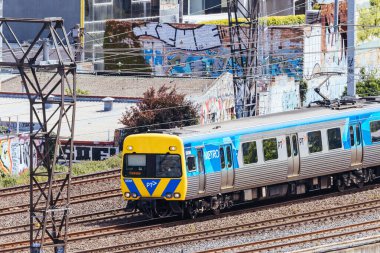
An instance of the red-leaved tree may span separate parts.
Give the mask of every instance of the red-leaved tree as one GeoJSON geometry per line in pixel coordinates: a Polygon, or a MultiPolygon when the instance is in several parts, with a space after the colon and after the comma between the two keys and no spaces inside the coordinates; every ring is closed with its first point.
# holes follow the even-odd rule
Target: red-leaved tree
{"type": "Polygon", "coordinates": [[[124,113],[120,121],[124,125],[128,128],[127,134],[147,132],[148,130],[163,129],[168,129],[170,128],[187,126],[196,124],[198,120],[198,111],[196,106],[190,101],[185,98],[185,94],[178,93],[175,87],[171,88],[164,85],[157,90],[157,91],[152,87],[145,92],[142,101],[138,103],[136,107],[133,107],[124,113]]]}

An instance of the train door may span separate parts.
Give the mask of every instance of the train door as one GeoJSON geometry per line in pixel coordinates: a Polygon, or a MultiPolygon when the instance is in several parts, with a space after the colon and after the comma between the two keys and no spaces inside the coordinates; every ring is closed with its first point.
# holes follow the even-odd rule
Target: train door
{"type": "Polygon", "coordinates": [[[234,172],[233,165],[232,146],[230,145],[224,145],[219,148],[221,167],[221,188],[224,189],[228,188],[232,188],[234,183],[234,172]]]}
{"type": "Polygon", "coordinates": [[[293,134],[286,136],[287,158],[288,156],[288,177],[292,177],[297,176],[300,174],[300,163],[299,148],[298,135],[296,134],[293,134]]]}
{"type": "Polygon", "coordinates": [[[351,156],[351,166],[358,166],[362,165],[363,157],[363,142],[362,137],[361,124],[360,123],[351,125],[350,126],[349,130],[350,134],[351,156]]]}
{"type": "Polygon", "coordinates": [[[197,157],[199,173],[199,193],[203,193],[205,192],[206,182],[206,178],[204,162],[204,158],[203,149],[197,149],[197,157]]]}

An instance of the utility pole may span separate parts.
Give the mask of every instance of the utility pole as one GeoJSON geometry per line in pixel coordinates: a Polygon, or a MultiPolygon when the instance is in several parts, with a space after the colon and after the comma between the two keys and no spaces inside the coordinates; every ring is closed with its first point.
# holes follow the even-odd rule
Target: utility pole
{"type": "Polygon", "coordinates": [[[84,37],[85,31],[85,26],[84,28],[85,18],[85,0],[80,0],[80,34],[79,32],[80,40],[80,52],[81,58],[80,56],[81,62],[84,62],[84,57],[85,57],[84,53],[85,35],[84,37]]]}
{"type": "Polygon", "coordinates": [[[306,11],[309,10],[313,9],[312,8],[312,0],[305,0],[305,7],[306,11]]]}
{"type": "Polygon", "coordinates": [[[30,103],[30,131],[29,135],[30,141],[29,155],[30,189],[30,252],[35,253],[49,252],[62,253],[67,252],[68,227],[69,221],[70,191],[74,130],[76,99],[76,65],[73,52],[64,26],[62,18],[25,19],[0,18],[0,34],[11,55],[6,62],[0,62],[0,66],[12,67],[18,69],[30,103]],[[22,23],[41,28],[26,50],[24,49],[12,27],[16,23],[22,23]],[[16,44],[11,46],[4,34],[5,30],[9,32],[16,44]],[[56,170],[58,159],[66,166],[60,171],[56,170]],[[49,40],[55,50],[49,54],[47,44],[49,40]],[[38,73],[45,72],[47,79],[41,78],[38,73]],[[68,127],[68,133],[62,134],[62,127],[68,127]],[[44,61],[49,55],[56,60],[44,61]],[[53,93],[61,97],[58,99],[51,98],[53,93]],[[38,44],[40,38],[47,43],[38,44]],[[34,129],[34,125],[38,125],[39,129],[34,129]],[[49,109],[52,103],[54,108],[49,109]]]}
{"type": "Polygon", "coordinates": [[[185,0],[179,0],[179,23],[183,23],[183,13],[184,3],[183,1],[185,0]]]}
{"type": "Polygon", "coordinates": [[[256,114],[256,105],[257,107],[256,94],[257,90],[253,78],[255,75],[255,68],[257,65],[257,52],[258,20],[259,0],[246,1],[240,0],[228,0],[228,11],[231,57],[234,87],[235,97],[235,109],[237,118],[253,116],[256,114]]]}
{"type": "Polygon", "coordinates": [[[339,31],[339,0],[335,0],[334,5],[334,32],[336,35],[339,31]]]}
{"type": "Polygon", "coordinates": [[[356,24],[355,20],[356,6],[355,1],[347,1],[348,5],[347,26],[347,68],[348,66],[347,73],[347,95],[350,96],[355,97],[356,95],[355,71],[355,57],[356,35],[356,29],[355,24],[356,24]]]}

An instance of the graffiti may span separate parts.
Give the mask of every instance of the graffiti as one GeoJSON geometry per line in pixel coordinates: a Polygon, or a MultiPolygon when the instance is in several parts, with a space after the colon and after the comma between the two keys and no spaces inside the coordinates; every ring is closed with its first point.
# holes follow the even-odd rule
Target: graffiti
{"type": "Polygon", "coordinates": [[[233,79],[232,74],[226,73],[217,79],[205,93],[206,94],[197,101],[201,106],[201,114],[200,118],[201,124],[205,124],[224,121],[231,120],[234,114],[235,104],[234,96],[233,79]]]}
{"type": "MultiPolygon", "coordinates": [[[[79,146],[74,146],[73,161],[73,162],[86,161],[99,161],[104,160],[110,157],[119,153],[119,148],[117,147],[101,146],[81,146],[77,145],[79,146]]],[[[62,151],[58,159],[62,162],[64,161],[62,151]]],[[[65,155],[69,155],[71,150],[67,149],[65,151],[65,155]]]]}
{"type": "MultiPolygon", "coordinates": [[[[30,167],[30,140],[28,136],[19,136],[0,140],[0,169],[3,173],[8,174],[17,175],[29,169],[30,167]]],[[[40,152],[43,148],[40,141],[36,141],[33,150],[33,168],[35,168],[39,165],[37,147],[40,152]]]]}
{"type": "MultiPolygon", "coordinates": [[[[184,24],[165,24],[154,22],[148,22],[108,21],[105,36],[111,37],[110,44],[105,44],[105,49],[110,49],[114,50],[117,44],[117,48],[140,48],[143,55],[144,64],[141,62],[131,63],[132,59],[121,66],[132,69],[138,68],[150,71],[157,76],[191,76],[212,77],[216,78],[226,72],[232,73],[233,68],[237,69],[237,75],[241,76],[245,69],[237,63],[234,67],[231,59],[230,36],[228,26],[210,25],[184,24]],[[123,33],[122,39],[112,35],[116,30],[123,33]],[[125,31],[118,28],[123,27],[125,31]],[[146,64],[147,67],[140,67],[146,64]]],[[[271,55],[276,55],[276,57],[269,58],[268,74],[275,76],[284,74],[298,79],[302,76],[303,56],[303,28],[287,28],[271,27],[269,34],[269,41],[275,41],[278,43],[271,48],[271,55]]],[[[111,59],[106,58],[105,67],[109,70],[118,70],[117,62],[112,62],[111,59]]]]}
{"type": "MultiPolygon", "coordinates": [[[[232,62],[230,58],[229,35],[227,27],[212,25],[178,24],[164,24],[153,22],[141,23],[143,22],[113,21],[108,21],[106,30],[110,31],[104,35],[112,38],[111,44],[105,44],[105,49],[109,48],[114,50],[116,43],[118,48],[140,48],[143,55],[142,59],[146,65],[151,67],[145,67],[142,69],[151,71],[155,76],[189,76],[218,77],[226,71],[232,72],[232,62]],[[124,36],[121,39],[112,35],[114,31],[113,27],[122,27],[124,36]]],[[[141,68],[142,64],[135,56],[136,65],[131,58],[127,60],[119,59],[125,69],[141,68]]],[[[105,66],[107,70],[118,70],[118,64],[107,58],[105,60],[105,66]]],[[[243,74],[242,67],[237,65],[238,73],[243,74]]]]}
{"type": "Polygon", "coordinates": [[[221,39],[219,35],[218,27],[215,25],[205,25],[197,26],[193,28],[179,28],[175,27],[170,24],[150,23],[145,23],[144,25],[140,25],[133,28],[134,34],[138,37],[145,36],[149,36],[158,39],[162,41],[166,44],[175,48],[185,50],[196,51],[205,50],[222,46],[221,45],[221,39]]]}
{"type": "Polygon", "coordinates": [[[263,115],[267,114],[293,110],[296,108],[300,107],[299,85],[295,81],[294,77],[289,77],[285,75],[276,76],[269,86],[266,91],[259,92],[259,115],[263,115]]]}
{"type": "MultiPolygon", "coordinates": [[[[0,126],[2,126],[7,127],[10,131],[11,132],[16,133],[18,128],[19,133],[20,132],[29,132],[30,130],[31,124],[28,122],[12,122],[14,121],[8,122],[4,121],[0,121],[0,126]]],[[[36,131],[40,129],[40,125],[37,123],[35,123],[32,125],[33,131],[36,131]]]]}
{"type": "Polygon", "coordinates": [[[303,60],[302,58],[292,59],[288,59],[285,57],[271,57],[270,61],[273,62],[270,66],[270,72],[271,76],[276,76],[280,75],[285,74],[290,77],[293,77],[298,80],[298,79],[302,78],[303,70],[303,60]]]}
{"type": "Polygon", "coordinates": [[[176,76],[190,75],[218,77],[226,69],[229,58],[219,57],[229,53],[229,48],[222,46],[222,41],[217,25],[202,25],[190,26],[186,28],[177,28],[170,24],[150,23],[146,23],[142,25],[138,25],[133,28],[134,35],[144,42],[143,47],[145,61],[152,66],[156,75],[161,76],[167,76],[178,75],[176,76]]]}

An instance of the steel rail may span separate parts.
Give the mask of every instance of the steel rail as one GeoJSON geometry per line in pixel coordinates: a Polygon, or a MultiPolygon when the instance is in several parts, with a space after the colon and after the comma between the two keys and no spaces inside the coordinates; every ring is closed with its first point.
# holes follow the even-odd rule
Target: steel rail
{"type": "MultiPolygon", "coordinates": [[[[77,204],[91,201],[95,201],[114,197],[121,197],[122,195],[120,191],[120,189],[112,189],[114,190],[110,190],[93,193],[82,195],[75,196],[71,197],[71,204],[77,204]]],[[[22,204],[24,205],[1,208],[0,211],[0,217],[8,215],[11,215],[20,213],[27,212],[29,207],[29,204],[22,204]]]]}
{"type": "MultiPolygon", "coordinates": [[[[99,180],[104,180],[114,178],[106,175],[110,175],[117,174],[113,177],[117,177],[120,176],[120,169],[116,169],[107,171],[88,174],[75,177],[72,178],[72,185],[78,184],[82,184],[90,182],[96,182],[99,177],[99,180]]],[[[19,186],[8,188],[6,188],[0,189],[0,197],[12,196],[15,194],[29,193],[30,189],[29,190],[29,185],[21,185],[23,186],[19,186]]],[[[58,182],[62,181],[63,180],[58,180],[58,182]]]]}
{"type": "MultiPolygon", "coordinates": [[[[122,234],[132,232],[150,230],[154,228],[162,227],[162,224],[152,225],[145,226],[147,222],[155,221],[159,220],[163,222],[171,217],[165,219],[161,219],[147,220],[140,223],[144,227],[136,228],[130,228],[131,223],[120,224],[105,228],[102,228],[102,230],[95,229],[84,232],[79,232],[83,234],[84,233],[88,236],[81,236],[81,234],[74,234],[70,233],[70,237],[69,241],[71,242],[79,240],[84,240],[94,238],[99,238],[104,236],[122,234]],[[71,236],[79,236],[74,238],[71,236]]],[[[312,201],[314,200],[325,199],[330,197],[346,195],[360,191],[370,190],[380,186],[376,184],[377,185],[370,185],[366,186],[361,189],[351,189],[344,192],[345,193],[336,192],[314,196],[306,198],[292,200],[263,206],[255,207],[248,209],[238,210],[221,214],[217,217],[222,217],[234,215],[251,211],[257,211],[292,204],[312,201]]],[[[168,225],[172,226],[185,224],[192,223],[192,221],[184,220],[165,223],[163,224],[168,225]]],[[[21,248],[16,246],[19,246],[23,244],[23,242],[17,242],[13,244],[16,248],[12,248],[10,244],[6,245],[0,245],[1,246],[7,246],[8,250],[16,250],[21,248]]],[[[364,201],[363,203],[353,204],[343,207],[331,208],[336,210],[339,209],[351,207],[358,205],[362,206],[366,203],[364,201]]],[[[256,222],[257,224],[261,223],[270,222],[274,223],[274,220],[283,221],[284,217],[276,219],[267,221],[256,222]]],[[[213,219],[215,216],[207,217],[201,217],[197,219],[197,221],[208,220],[213,219]]],[[[305,213],[303,214],[298,214],[306,217],[312,213],[305,213]]],[[[322,210],[318,211],[313,212],[315,213],[322,212],[326,212],[329,210],[322,210]]],[[[380,200],[373,200],[368,203],[372,203],[379,202],[380,200]]],[[[365,208],[373,210],[374,207],[365,208]]],[[[294,215],[288,217],[290,217],[294,219],[294,215]]],[[[116,249],[114,245],[111,249],[116,249]]],[[[248,226],[246,225],[238,225],[241,226],[248,226]]],[[[261,229],[265,229],[262,226],[261,229]]],[[[179,236],[183,238],[183,235],[179,236]]]]}
{"type": "Polygon", "coordinates": [[[300,234],[293,235],[285,237],[254,242],[238,245],[220,248],[201,251],[202,253],[217,252],[224,252],[228,250],[233,250],[240,249],[246,247],[252,247],[262,245],[264,246],[262,247],[246,250],[239,250],[240,253],[244,252],[261,251],[265,251],[276,250],[303,244],[310,243],[315,244],[315,242],[329,239],[338,238],[343,238],[352,235],[365,233],[367,232],[380,231],[380,225],[377,227],[364,228],[358,230],[345,232],[341,230],[357,228],[360,227],[373,225],[380,222],[380,221],[376,220],[377,221],[372,221],[349,225],[333,228],[321,230],[300,234]],[[328,235],[320,237],[314,237],[314,236],[327,233],[339,232],[337,231],[342,231],[338,234],[328,235]],[[301,240],[293,242],[282,242],[301,238],[309,236],[313,238],[301,240]],[[281,243],[276,245],[270,246],[266,246],[266,245],[277,242],[281,243]]]}
{"type": "MultiPolygon", "coordinates": [[[[291,215],[287,216],[263,221],[237,225],[233,226],[214,229],[210,229],[205,231],[170,236],[120,245],[114,245],[111,247],[105,247],[97,249],[79,251],[75,253],[101,252],[112,250],[113,253],[119,252],[133,252],[141,250],[153,249],[159,247],[169,246],[176,244],[194,242],[198,242],[202,240],[213,240],[228,237],[234,237],[240,235],[245,235],[255,233],[261,230],[274,230],[283,227],[298,226],[303,223],[318,222],[322,220],[334,217],[344,217],[348,215],[352,215],[363,212],[370,212],[376,209],[380,209],[380,200],[370,201],[379,204],[375,206],[363,207],[364,203],[354,204],[346,206],[352,208],[356,206],[360,208],[347,211],[341,211],[347,207],[339,207],[327,210],[321,210],[308,213],[304,213],[299,215],[291,215]],[[335,210],[342,210],[337,213],[331,214],[335,210]],[[293,220],[298,219],[295,221],[290,221],[286,222],[286,220],[293,220]],[[316,218],[311,216],[316,215],[316,218]],[[322,213],[323,215],[318,215],[322,213]]],[[[70,237],[69,242],[73,241],[70,237]]],[[[375,221],[379,223],[380,221],[375,221]]]]}
{"type": "MultiPolygon", "coordinates": [[[[115,235],[117,230],[120,234],[128,232],[132,232],[141,229],[135,227],[143,226],[150,222],[155,222],[162,221],[162,218],[157,218],[155,219],[147,219],[139,221],[125,223],[121,225],[116,225],[83,231],[77,232],[72,232],[68,235],[73,238],[71,241],[79,241],[85,239],[95,238],[99,238],[102,234],[106,233],[110,235],[115,235]],[[132,229],[131,226],[135,226],[132,229]]],[[[20,241],[18,242],[6,243],[0,244],[0,253],[19,251],[23,250],[28,249],[29,245],[29,241],[20,241]]],[[[142,229],[147,230],[154,228],[162,226],[162,224],[154,224],[156,225],[147,226],[142,229]]],[[[169,219],[170,217],[165,218],[169,219]]]]}
{"type": "MultiPolygon", "coordinates": [[[[141,215],[142,214],[137,212],[133,213],[126,213],[124,208],[119,208],[121,209],[115,209],[94,213],[86,214],[70,217],[70,224],[73,225],[77,225],[91,222],[98,221],[110,220],[118,218],[127,216],[128,217],[133,217],[137,215],[141,215]]],[[[10,227],[0,228],[0,237],[2,237],[11,236],[16,234],[19,235],[23,233],[29,232],[29,224],[23,224],[25,225],[21,225],[10,227]]]]}

